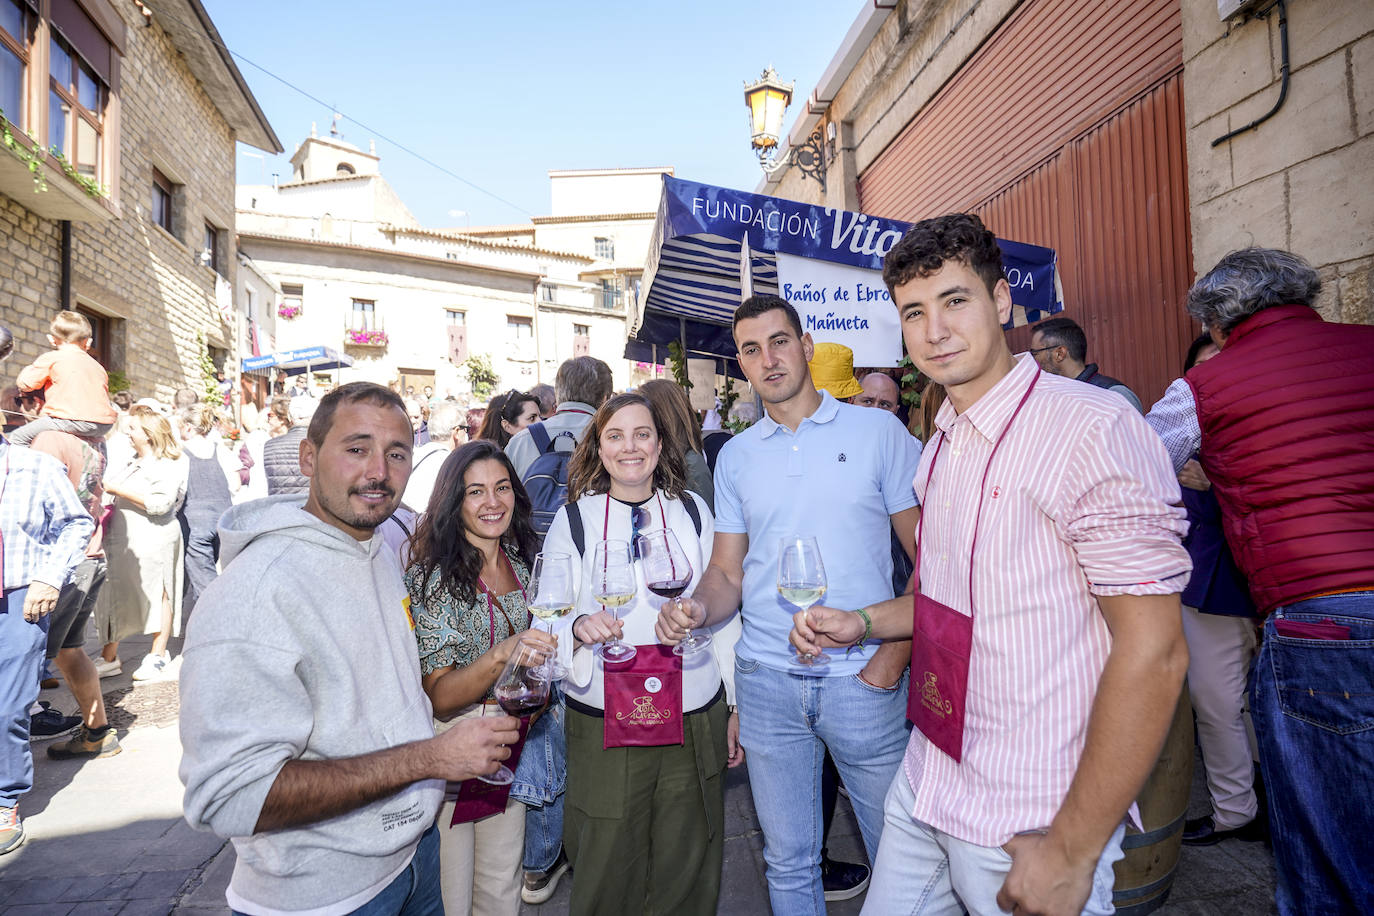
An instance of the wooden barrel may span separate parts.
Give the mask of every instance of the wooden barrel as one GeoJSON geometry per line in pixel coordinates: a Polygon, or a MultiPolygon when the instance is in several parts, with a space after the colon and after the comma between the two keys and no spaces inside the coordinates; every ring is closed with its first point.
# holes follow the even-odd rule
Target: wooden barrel
{"type": "Polygon", "coordinates": [[[1137,801],[1143,832],[1128,826],[1123,842],[1124,858],[1116,863],[1113,900],[1119,916],[1143,916],[1161,907],[1170,892],[1180,854],[1183,828],[1190,795],[1194,761],[1194,729],[1191,703],[1185,685],[1161,754],[1137,801]]]}

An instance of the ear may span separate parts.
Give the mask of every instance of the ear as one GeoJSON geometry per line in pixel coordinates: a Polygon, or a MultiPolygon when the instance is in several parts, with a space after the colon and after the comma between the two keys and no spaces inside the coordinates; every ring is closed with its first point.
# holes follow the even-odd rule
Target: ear
{"type": "Polygon", "coordinates": [[[810,363],[814,355],[814,342],[810,333],[807,332],[802,335],[801,340],[802,347],[805,360],[810,363]]]}
{"type": "Polygon", "coordinates": [[[298,459],[299,465],[303,475],[307,477],[314,477],[316,453],[314,445],[308,437],[301,440],[299,446],[298,459]]]}
{"type": "Polygon", "coordinates": [[[1006,325],[1011,319],[1013,305],[1008,281],[1003,277],[998,280],[992,291],[994,303],[996,307],[999,324],[1006,325]]]}
{"type": "Polygon", "coordinates": [[[1219,350],[1224,349],[1226,340],[1229,335],[1214,326],[1208,326],[1208,332],[1211,337],[1213,342],[1219,350]]]}

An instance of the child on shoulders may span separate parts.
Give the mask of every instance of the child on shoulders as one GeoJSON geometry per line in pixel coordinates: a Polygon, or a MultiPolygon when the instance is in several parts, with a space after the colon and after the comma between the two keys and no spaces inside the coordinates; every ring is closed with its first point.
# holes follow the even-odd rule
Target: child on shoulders
{"type": "Polygon", "coordinates": [[[117,413],[109,401],[107,372],[87,351],[91,345],[92,331],[89,321],[78,312],[63,310],[52,321],[48,338],[53,348],[19,373],[16,383],[21,392],[42,392],[45,402],[39,418],[21,427],[8,437],[14,445],[26,445],[41,432],[50,430],[70,433],[83,438],[100,439],[112,428],[117,413]]]}

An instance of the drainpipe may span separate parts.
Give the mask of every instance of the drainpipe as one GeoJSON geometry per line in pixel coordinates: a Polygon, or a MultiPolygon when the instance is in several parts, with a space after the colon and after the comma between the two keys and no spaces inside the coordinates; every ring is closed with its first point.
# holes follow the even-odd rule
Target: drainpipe
{"type": "Polygon", "coordinates": [[[72,233],[70,220],[61,220],[60,225],[60,293],[59,298],[61,310],[70,310],[72,306],[72,259],[72,233]]]}

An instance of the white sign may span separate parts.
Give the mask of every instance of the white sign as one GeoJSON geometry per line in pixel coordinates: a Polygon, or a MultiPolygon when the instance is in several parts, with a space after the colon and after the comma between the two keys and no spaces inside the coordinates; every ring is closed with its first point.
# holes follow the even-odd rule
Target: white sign
{"type": "Polygon", "coordinates": [[[898,315],[879,272],[821,260],[778,253],[776,257],[779,292],[798,312],[805,332],[809,332],[815,342],[836,342],[853,350],[855,367],[893,367],[901,360],[901,339],[898,315]]]}

